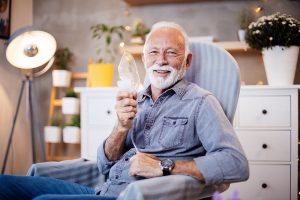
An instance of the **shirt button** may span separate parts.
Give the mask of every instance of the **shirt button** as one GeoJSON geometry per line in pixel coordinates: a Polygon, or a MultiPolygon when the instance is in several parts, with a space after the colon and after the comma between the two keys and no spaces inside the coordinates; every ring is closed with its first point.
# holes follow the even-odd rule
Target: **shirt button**
{"type": "Polygon", "coordinates": [[[176,123],[176,121],[173,121],[173,125],[177,124],[176,123]]]}
{"type": "Polygon", "coordinates": [[[129,159],[130,158],[125,158],[125,161],[128,161],[129,159]]]}
{"type": "Polygon", "coordinates": [[[115,179],[118,179],[120,177],[117,175],[116,174],[115,179]]]}

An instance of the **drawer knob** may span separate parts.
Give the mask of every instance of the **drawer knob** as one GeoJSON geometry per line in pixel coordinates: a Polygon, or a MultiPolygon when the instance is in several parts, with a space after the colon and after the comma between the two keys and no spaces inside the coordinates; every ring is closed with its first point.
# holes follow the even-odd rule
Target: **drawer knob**
{"type": "Polygon", "coordinates": [[[265,149],[269,146],[267,144],[263,144],[262,147],[264,149],[265,149]]]}
{"type": "Polygon", "coordinates": [[[266,189],[268,185],[266,183],[262,183],[261,187],[265,189],[265,187],[266,189]]]}
{"type": "Polygon", "coordinates": [[[112,113],[111,112],[110,110],[107,110],[107,113],[108,115],[112,113]]]}
{"type": "Polygon", "coordinates": [[[265,109],[263,109],[262,112],[263,114],[267,114],[267,110],[265,109]]]}

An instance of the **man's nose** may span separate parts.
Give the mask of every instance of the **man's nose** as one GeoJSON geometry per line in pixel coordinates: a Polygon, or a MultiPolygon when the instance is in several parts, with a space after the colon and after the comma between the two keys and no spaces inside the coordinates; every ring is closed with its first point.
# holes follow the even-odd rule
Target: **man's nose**
{"type": "Polygon", "coordinates": [[[163,65],[167,65],[168,63],[168,61],[167,61],[165,53],[161,52],[163,53],[161,53],[158,55],[156,63],[161,66],[163,65]]]}

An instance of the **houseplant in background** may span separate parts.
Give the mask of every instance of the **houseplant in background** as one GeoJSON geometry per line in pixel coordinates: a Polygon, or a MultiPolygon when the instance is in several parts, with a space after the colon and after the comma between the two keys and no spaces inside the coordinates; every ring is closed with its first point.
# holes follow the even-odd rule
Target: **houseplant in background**
{"type": "Polygon", "coordinates": [[[239,24],[238,37],[241,42],[244,42],[245,40],[245,36],[247,28],[249,25],[254,19],[253,11],[252,10],[248,8],[245,8],[240,11],[238,19],[239,24]]]}
{"type": "Polygon", "coordinates": [[[144,44],[145,38],[145,37],[150,31],[150,29],[146,27],[146,26],[142,21],[141,19],[136,19],[133,24],[131,31],[131,36],[130,43],[133,44],[144,44]]]}
{"type": "Polygon", "coordinates": [[[58,48],[55,54],[54,69],[52,72],[52,76],[53,86],[56,87],[68,87],[70,86],[71,78],[71,74],[69,70],[68,69],[68,65],[71,59],[72,54],[68,48],[60,48],[59,50],[58,48]]]}
{"type": "Polygon", "coordinates": [[[80,143],[80,115],[74,115],[71,120],[71,123],[64,127],[63,132],[63,142],[66,143],[76,144],[80,143]]]}
{"type": "Polygon", "coordinates": [[[249,45],[249,46],[262,52],[263,59],[267,78],[269,85],[289,85],[293,84],[297,63],[299,51],[300,41],[300,25],[299,21],[292,17],[285,14],[277,13],[272,15],[260,17],[256,22],[252,22],[248,27],[246,34],[246,41],[249,45]]]}
{"type": "Polygon", "coordinates": [[[79,114],[79,101],[77,93],[75,92],[73,88],[69,88],[66,90],[66,94],[65,97],[62,98],[62,113],[65,114],[73,115],[75,114],[79,114]]]}
{"type": "Polygon", "coordinates": [[[53,116],[50,120],[50,125],[44,127],[44,134],[45,142],[50,143],[57,143],[61,142],[61,124],[61,120],[62,122],[61,116],[55,115],[57,116],[53,116]]]}
{"type": "Polygon", "coordinates": [[[122,26],[112,26],[104,23],[100,23],[95,25],[90,28],[92,32],[92,38],[96,39],[98,43],[98,48],[97,53],[99,54],[99,58],[96,63],[89,63],[88,68],[88,74],[87,85],[91,87],[107,87],[112,86],[114,66],[113,61],[114,63],[115,56],[119,51],[119,44],[116,40],[123,41],[123,34],[126,29],[122,26]]]}

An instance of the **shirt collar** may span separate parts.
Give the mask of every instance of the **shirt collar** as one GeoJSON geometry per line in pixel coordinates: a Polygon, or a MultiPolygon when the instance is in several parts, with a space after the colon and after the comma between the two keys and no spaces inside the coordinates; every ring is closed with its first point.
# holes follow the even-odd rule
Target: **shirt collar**
{"type": "MultiPolygon", "coordinates": [[[[170,88],[165,91],[164,93],[169,93],[167,92],[173,91],[182,99],[187,90],[188,82],[184,79],[183,79],[179,81],[174,85],[170,88]]],[[[148,87],[140,92],[138,96],[137,101],[140,102],[144,101],[146,98],[147,97],[151,98],[151,85],[148,86],[148,87]]]]}

